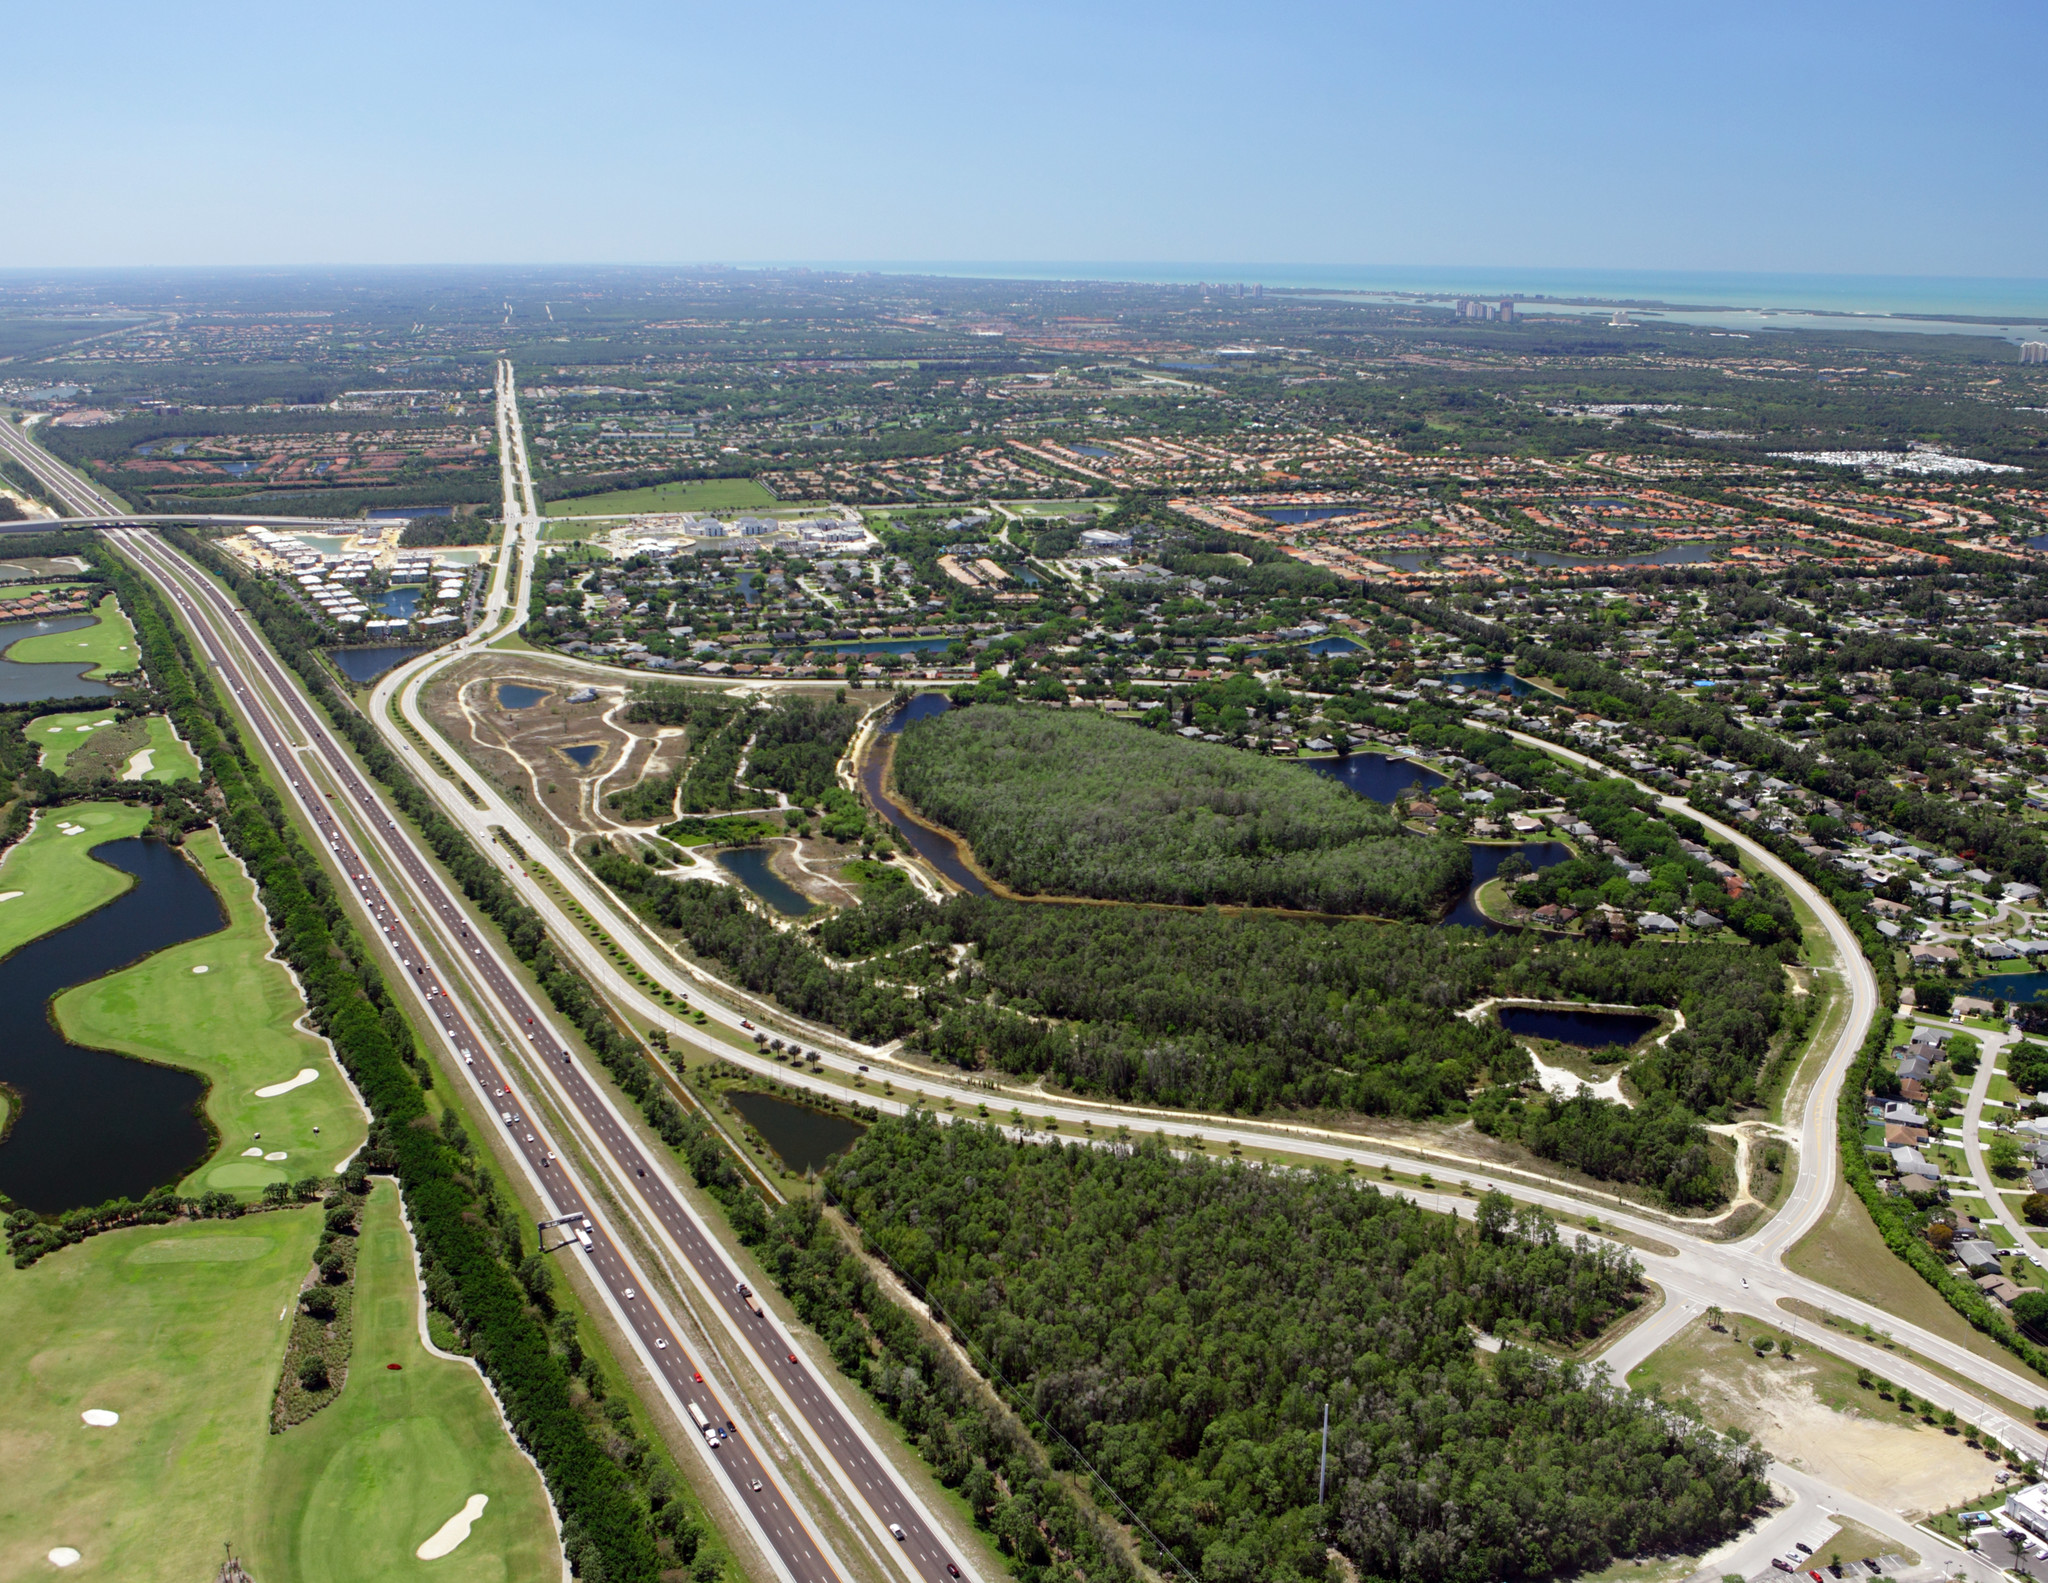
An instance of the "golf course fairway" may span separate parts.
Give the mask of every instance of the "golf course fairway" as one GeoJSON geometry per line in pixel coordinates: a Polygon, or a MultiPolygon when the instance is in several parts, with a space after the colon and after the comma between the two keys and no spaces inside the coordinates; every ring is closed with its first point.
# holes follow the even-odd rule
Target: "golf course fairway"
{"type": "Polygon", "coordinates": [[[59,1026],[73,1042],[193,1070],[211,1080],[205,1107],[222,1140],[215,1153],[178,1185],[190,1197],[213,1189],[256,1194],[269,1182],[328,1176],[365,1138],[366,1122],[324,1042],[293,1026],[307,1009],[287,968],[270,958],[271,943],[253,883],[211,828],[192,831],[185,844],[229,913],[227,929],[168,948],[130,967],[66,991],[53,1004],[59,1026]],[[283,1085],[309,1069],[316,1078],[268,1098],[255,1091],[283,1085]]]}
{"type": "Polygon", "coordinates": [[[7,955],[25,943],[77,919],[121,895],[134,883],[130,875],[88,857],[89,848],[102,842],[140,835],[152,815],[147,807],[110,803],[81,803],[40,810],[32,832],[0,855],[0,893],[21,892],[0,904],[0,956],[7,955]]]}
{"type": "Polygon", "coordinates": [[[51,663],[74,664],[90,662],[93,668],[85,673],[88,680],[133,671],[138,664],[138,650],[134,631],[116,596],[108,594],[96,606],[97,623],[84,629],[35,634],[19,639],[7,651],[4,657],[19,663],[51,663]]]}
{"type": "Polygon", "coordinates": [[[120,1230],[89,1239],[19,1271],[0,1262],[0,1489],[0,1578],[55,1576],[46,1554],[62,1545],[82,1552],[76,1576],[102,1578],[211,1578],[220,1564],[222,1540],[254,1533],[263,1506],[262,1469],[270,1448],[269,1409],[287,1333],[281,1317],[308,1269],[323,1212],[312,1206],[232,1220],[120,1230]],[[113,1427],[89,1427],[80,1414],[97,1408],[120,1415],[113,1427]]]}
{"type": "Polygon", "coordinates": [[[268,1439],[260,1480],[262,1492],[244,1548],[252,1577],[307,1583],[381,1583],[416,1577],[443,1583],[524,1583],[561,1577],[561,1555],[541,1477],[513,1444],[480,1377],[468,1363],[434,1357],[420,1344],[418,1283],[394,1185],[379,1181],[364,1208],[356,1271],[354,1354],[344,1389],[333,1404],[292,1430],[268,1439]],[[414,1553],[478,1494],[489,1499],[466,1539],[441,1558],[423,1562],[414,1553]]]}

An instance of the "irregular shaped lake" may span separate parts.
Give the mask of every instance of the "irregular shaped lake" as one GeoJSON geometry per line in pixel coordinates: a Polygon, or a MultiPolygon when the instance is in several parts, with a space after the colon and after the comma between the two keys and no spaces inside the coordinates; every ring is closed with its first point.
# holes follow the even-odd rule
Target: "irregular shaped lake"
{"type": "Polygon", "coordinates": [[[771,869],[768,850],[761,847],[741,847],[718,852],[714,860],[738,879],[747,888],[777,911],[787,916],[800,916],[810,911],[812,904],[771,869]]]}
{"type": "Polygon", "coordinates": [[[219,901],[198,870],[167,844],[129,838],[94,847],[93,857],[137,878],[135,886],[99,910],[24,945],[0,962],[0,1078],[21,1096],[21,1110],[0,1152],[0,1190],[21,1206],[47,1214],[117,1198],[140,1198],[153,1188],[174,1183],[206,1156],[213,1142],[199,1112],[206,1085],[195,1073],[72,1044],[57,1028],[47,1005],[55,995],[174,945],[219,931],[228,922],[219,901]]]}

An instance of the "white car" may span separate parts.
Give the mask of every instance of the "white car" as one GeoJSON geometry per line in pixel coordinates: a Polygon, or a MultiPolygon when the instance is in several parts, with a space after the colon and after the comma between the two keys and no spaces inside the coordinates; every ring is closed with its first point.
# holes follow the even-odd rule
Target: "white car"
{"type": "Polygon", "coordinates": [[[656,1337],[654,1344],[657,1349],[666,1349],[667,1343],[666,1338],[656,1337]]]}
{"type": "Polygon", "coordinates": [[[907,1534],[901,1525],[892,1522],[889,1526],[891,1534],[899,1541],[907,1541],[907,1534]]]}

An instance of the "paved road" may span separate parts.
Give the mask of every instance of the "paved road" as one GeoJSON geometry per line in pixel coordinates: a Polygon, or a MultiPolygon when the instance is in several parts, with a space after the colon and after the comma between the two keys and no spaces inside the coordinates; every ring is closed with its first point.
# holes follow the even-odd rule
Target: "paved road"
{"type": "MultiPolygon", "coordinates": [[[[551,1147],[517,1070],[494,1059],[486,1040],[449,993],[433,957],[456,964],[461,987],[501,1034],[524,1043],[552,1098],[566,1107],[607,1170],[608,1186],[636,1203],[754,1359],[795,1423],[805,1426],[909,1577],[943,1583],[950,1564],[972,1569],[950,1553],[921,1503],[902,1486],[888,1462],[772,1321],[752,1313],[739,1294],[737,1272],[669,1180],[667,1158],[642,1148],[637,1134],[576,1062],[490,941],[469,929],[465,915],[436,870],[237,610],[210,583],[149,534],[116,531],[114,539],[172,599],[248,721],[251,731],[379,932],[444,1042],[500,1117],[515,1153],[558,1214],[589,1217],[592,1271],[682,1420],[695,1402],[722,1423],[732,1411],[685,1355],[674,1320],[654,1298],[645,1272],[610,1229],[601,1198],[578,1181],[575,1168],[551,1147]],[[314,765],[335,791],[323,792],[314,782],[314,765]],[[379,871],[397,876],[399,895],[379,871]]],[[[743,1435],[720,1439],[715,1458],[757,1537],[791,1583],[847,1577],[788,1499],[768,1462],[755,1456],[743,1435]]]]}

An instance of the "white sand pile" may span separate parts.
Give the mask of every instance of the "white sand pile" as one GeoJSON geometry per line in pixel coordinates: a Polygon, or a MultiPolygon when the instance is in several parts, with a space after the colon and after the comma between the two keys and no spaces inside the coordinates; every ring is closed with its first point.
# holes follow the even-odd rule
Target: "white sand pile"
{"type": "Polygon", "coordinates": [[[154,747],[138,750],[131,758],[122,775],[123,781],[138,782],[153,769],[154,747]]]}
{"type": "Polygon", "coordinates": [[[84,827],[66,821],[59,824],[60,834],[68,836],[84,833],[84,827]]]}
{"type": "Polygon", "coordinates": [[[319,1074],[315,1068],[302,1068],[293,1078],[256,1089],[255,1093],[256,1097],[267,1098],[277,1097],[314,1082],[319,1074]]]}
{"type": "Polygon", "coordinates": [[[288,1151],[274,1151],[265,1154],[263,1158],[269,1162],[279,1162],[288,1159],[288,1151]]]}
{"type": "Polygon", "coordinates": [[[60,1546],[51,1550],[48,1554],[48,1560],[57,1568],[67,1568],[77,1563],[81,1558],[81,1552],[71,1547],[60,1546]]]}
{"type": "Polygon", "coordinates": [[[480,1494],[470,1496],[461,1510],[447,1521],[429,1538],[418,1547],[415,1553],[417,1558],[423,1560],[435,1560],[447,1555],[468,1538],[473,1524],[488,1504],[488,1497],[480,1494]]]}
{"type": "Polygon", "coordinates": [[[210,969],[209,965],[203,964],[193,966],[191,972],[196,975],[202,975],[208,973],[210,969]]]}
{"type": "Polygon", "coordinates": [[[1545,1091],[1567,1099],[1582,1090],[1595,1097],[1608,1099],[1626,1106],[1633,1106],[1622,1091],[1619,1073],[1598,1083],[1589,1082],[1565,1068],[1549,1065],[1530,1052],[1530,1057],[1540,1083],[1545,1091]]]}
{"type": "Polygon", "coordinates": [[[0,892],[0,902],[3,902],[18,898],[26,893],[19,890],[9,890],[11,891],[0,892]]]}
{"type": "Polygon", "coordinates": [[[253,1147],[242,1151],[242,1157],[247,1158],[261,1158],[265,1152],[259,1147],[253,1147]]]}
{"type": "Polygon", "coordinates": [[[119,1414],[110,1410],[95,1408],[85,1410],[81,1415],[82,1419],[87,1425],[95,1427],[112,1427],[119,1423],[119,1414]]]}

